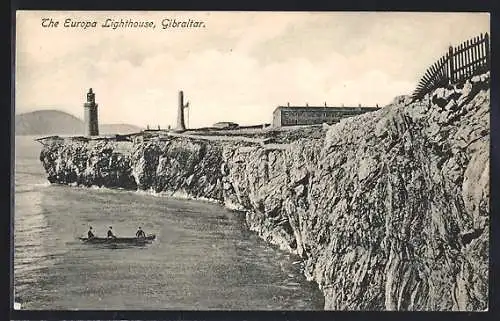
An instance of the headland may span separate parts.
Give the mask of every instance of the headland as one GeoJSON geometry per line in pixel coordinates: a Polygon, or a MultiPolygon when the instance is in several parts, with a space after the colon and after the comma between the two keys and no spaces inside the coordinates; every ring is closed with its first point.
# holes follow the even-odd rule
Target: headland
{"type": "Polygon", "coordinates": [[[456,83],[436,88],[418,101],[406,96],[396,98],[393,103],[378,110],[343,119],[331,125],[227,129],[211,128],[177,131],[151,130],[129,135],[65,137],[55,136],[39,139],[43,146],[40,159],[51,183],[153,191],[169,195],[211,200],[229,208],[244,211],[248,227],[265,240],[299,256],[303,262],[305,277],[316,282],[325,296],[325,310],[455,310],[482,311],[488,308],[489,208],[490,73],[486,72],[456,83]]]}

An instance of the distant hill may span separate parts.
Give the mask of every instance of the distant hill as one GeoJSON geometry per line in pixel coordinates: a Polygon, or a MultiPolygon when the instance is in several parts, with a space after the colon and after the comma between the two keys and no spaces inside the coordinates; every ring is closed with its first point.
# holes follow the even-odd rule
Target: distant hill
{"type": "Polygon", "coordinates": [[[136,133],[142,130],[143,129],[139,127],[134,125],[126,124],[100,124],[99,127],[100,134],[104,135],[111,134],[123,134],[136,133]]]}
{"type": "MultiPolygon", "coordinates": [[[[57,134],[64,135],[82,135],[84,132],[84,122],[80,119],[68,113],[56,110],[40,110],[37,111],[19,114],[15,116],[15,135],[53,135],[57,134]]],[[[112,134],[126,134],[140,131],[142,129],[138,126],[127,124],[99,124],[99,131],[101,135],[112,134]]]]}

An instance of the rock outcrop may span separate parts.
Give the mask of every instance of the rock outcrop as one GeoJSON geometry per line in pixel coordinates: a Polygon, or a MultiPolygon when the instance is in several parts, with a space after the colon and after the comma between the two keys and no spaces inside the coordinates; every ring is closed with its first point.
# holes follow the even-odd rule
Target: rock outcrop
{"type": "Polygon", "coordinates": [[[411,103],[404,97],[378,111],[343,120],[337,124],[325,127],[323,137],[312,139],[306,136],[283,146],[266,146],[176,138],[132,144],[114,142],[86,143],[54,141],[45,145],[40,157],[51,182],[147,190],[214,200],[228,207],[245,210],[248,226],[266,240],[303,258],[305,276],[318,283],[325,296],[325,309],[340,310],[460,310],[475,311],[488,309],[489,195],[489,112],[490,108],[489,73],[473,78],[465,83],[438,89],[425,101],[411,103]]]}

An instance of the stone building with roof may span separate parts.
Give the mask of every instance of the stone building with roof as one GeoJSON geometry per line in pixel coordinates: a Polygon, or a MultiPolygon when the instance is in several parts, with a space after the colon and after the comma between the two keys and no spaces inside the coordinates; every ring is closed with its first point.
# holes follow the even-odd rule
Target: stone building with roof
{"type": "Polygon", "coordinates": [[[331,124],[339,122],[341,119],[379,110],[379,107],[344,107],[322,106],[288,106],[278,106],[273,113],[273,127],[308,125],[322,124],[324,123],[331,124]]]}

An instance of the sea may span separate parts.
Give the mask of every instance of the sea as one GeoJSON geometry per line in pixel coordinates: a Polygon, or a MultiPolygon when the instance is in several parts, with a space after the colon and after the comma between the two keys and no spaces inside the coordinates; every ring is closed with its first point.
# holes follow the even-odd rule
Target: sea
{"type": "Polygon", "coordinates": [[[178,199],[143,192],[94,188],[74,187],[48,184],[39,156],[42,146],[31,136],[16,136],[15,141],[15,188],[14,199],[13,289],[15,301],[26,310],[323,310],[324,299],[316,284],[306,280],[302,273],[299,258],[264,242],[246,227],[243,214],[210,202],[178,199]],[[150,244],[139,246],[126,246],[92,245],[81,242],[78,237],[85,236],[90,225],[98,236],[104,236],[111,225],[117,236],[133,236],[140,225],[147,234],[156,234],[156,240],[150,244]]]}

